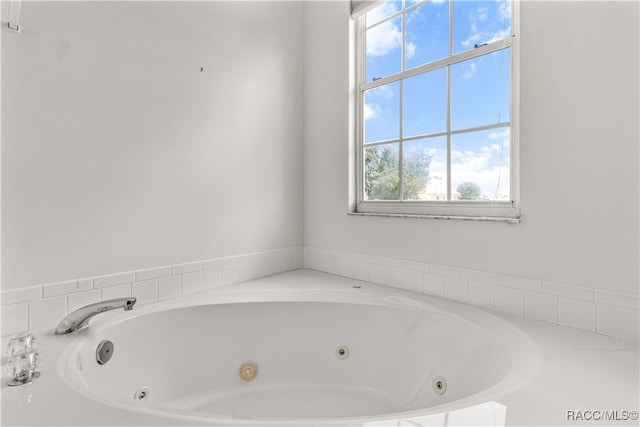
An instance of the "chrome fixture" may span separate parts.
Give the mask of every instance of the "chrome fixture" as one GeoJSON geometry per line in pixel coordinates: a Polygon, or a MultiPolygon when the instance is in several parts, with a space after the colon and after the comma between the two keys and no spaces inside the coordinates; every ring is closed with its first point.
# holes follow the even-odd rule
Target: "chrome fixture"
{"type": "Polygon", "coordinates": [[[96,360],[98,364],[103,365],[107,363],[111,358],[113,354],[114,348],[113,342],[109,340],[104,340],[97,346],[96,353],[96,360]]]}
{"type": "Polygon", "coordinates": [[[31,382],[40,376],[40,372],[37,370],[40,364],[41,360],[40,356],[35,349],[29,349],[10,357],[7,363],[6,370],[10,378],[7,384],[10,386],[17,386],[26,384],[31,382]]]}
{"type": "Polygon", "coordinates": [[[5,369],[10,378],[8,382],[8,386],[17,386],[29,383],[40,376],[40,372],[37,370],[41,362],[41,358],[36,349],[36,340],[35,336],[28,332],[26,332],[20,335],[12,337],[9,341],[6,352],[9,357],[5,369]]]}
{"type": "Polygon", "coordinates": [[[19,335],[11,337],[8,343],[7,347],[6,354],[10,356],[15,356],[26,351],[31,350],[36,348],[36,343],[37,341],[35,336],[29,332],[25,332],[19,335]]]}
{"type": "Polygon", "coordinates": [[[103,312],[122,308],[126,311],[131,310],[137,301],[135,297],[126,297],[99,302],[82,307],[67,315],[58,325],[55,332],[58,335],[66,334],[77,330],[87,325],[90,319],[94,316],[103,312]]]}

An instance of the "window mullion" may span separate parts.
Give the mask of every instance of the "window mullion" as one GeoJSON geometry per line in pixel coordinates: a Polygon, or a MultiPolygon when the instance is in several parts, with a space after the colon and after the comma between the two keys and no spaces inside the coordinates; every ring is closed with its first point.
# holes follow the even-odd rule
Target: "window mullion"
{"type": "MultiPolygon", "coordinates": [[[[447,145],[447,153],[446,151],[447,165],[447,201],[452,201],[451,164],[452,157],[451,154],[452,149],[451,138],[451,63],[447,67],[447,72],[446,85],[447,83],[446,94],[447,99],[446,106],[447,110],[446,117],[447,145]]],[[[452,59],[454,55],[454,46],[453,37],[454,19],[453,0],[449,0],[449,58],[452,59]]]]}
{"type": "Polygon", "coordinates": [[[399,160],[399,200],[404,200],[404,184],[403,161],[403,97],[403,79],[399,83],[399,104],[399,128],[400,134],[398,162],[399,160]]]}
{"type": "MultiPolygon", "coordinates": [[[[356,90],[356,100],[357,108],[356,112],[358,123],[356,127],[356,141],[358,141],[356,149],[357,162],[356,163],[357,183],[356,196],[358,201],[364,200],[365,194],[365,149],[363,144],[359,143],[360,141],[364,142],[365,138],[364,113],[364,91],[356,90]]],[[[366,15],[361,15],[356,22],[356,44],[355,48],[356,52],[356,83],[366,81],[366,15]]]]}
{"type": "MultiPolygon", "coordinates": [[[[399,153],[398,157],[399,165],[399,199],[400,201],[404,200],[404,179],[403,156],[403,138],[404,134],[403,129],[403,101],[404,89],[403,87],[404,79],[399,80],[399,139],[400,137],[399,146],[399,153]]],[[[402,18],[402,22],[401,69],[402,73],[404,73],[406,66],[405,60],[406,44],[406,15],[403,11],[402,18]]]]}
{"type": "Polygon", "coordinates": [[[450,0],[449,3],[449,56],[451,59],[454,55],[454,43],[453,38],[454,40],[453,33],[454,33],[453,28],[454,23],[453,14],[454,16],[453,0],[450,0]]]}
{"type": "Polygon", "coordinates": [[[451,66],[447,66],[447,102],[446,109],[447,107],[446,122],[447,148],[446,154],[447,164],[447,200],[451,201],[452,192],[451,187],[451,77],[451,66]]]}

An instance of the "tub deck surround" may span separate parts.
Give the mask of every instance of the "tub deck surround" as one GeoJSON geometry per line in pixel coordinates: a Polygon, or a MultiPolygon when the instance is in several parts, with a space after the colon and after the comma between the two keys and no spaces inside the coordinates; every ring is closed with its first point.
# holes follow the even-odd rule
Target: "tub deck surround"
{"type": "MultiPolygon", "coordinates": [[[[491,324],[497,325],[496,336],[510,335],[523,338],[535,347],[517,346],[531,357],[515,358],[525,364],[510,386],[500,390],[488,388],[489,394],[472,394],[462,406],[441,407],[432,413],[406,413],[402,420],[370,418],[295,420],[289,424],[382,425],[479,425],[582,425],[567,418],[568,411],[604,410],[637,411],[639,398],[638,343],[501,313],[378,285],[309,270],[298,270],[227,287],[201,291],[194,295],[137,307],[130,312],[109,312],[95,318],[88,327],[68,336],[54,336],[51,328],[35,332],[42,358],[41,377],[30,385],[8,388],[6,374],[2,372],[2,425],[244,425],[252,422],[230,418],[213,422],[191,417],[175,418],[163,416],[151,410],[145,413],[130,410],[116,400],[106,404],[101,400],[105,393],[120,393],[119,387],[111,388],[105,381],[97,386],[103,388],[91,397],[85,392],[95,386],[90,375],[98,370],[84,357],[79,358],[84,371],[78,371],[78,360],[69,360],[66,356],[82,348],[83,344],[102,339],[102,333],[138,320],[149,319],[157,310],[205,303],[209,297],[219,302],[280,301],[285,294],[293,301],[302,293],[316,299],[340,301],[343,308],[353,304],[372,307],[363,300],[363,295],[383,294],[382,307],[390,307],[385,316],[395,318],[401,323],[403,315],[396,311],[400,302],[422,308],[426,304],[460,319],[473,318],[479,330],[491,324]],[[86,375],[85,391],[64,371],[75,367],[77,375],[86,375]]],[[[142,342],[139,337],[116,335],[114,356],[109,363],[114,363],[125,347],[142,342]]],[[[349,359],[341,361],[333,355],[328,360],[337,364],[357,360],[357,347],[350,348],[349,359]]],[[[297,321],[313,314],[313,309],[306,309],[297,314],[297,321]]],[[[492,377],[485,370],[491,363],[479,363],[485,381],[492,377]]],[[[285,425],[282,421],[264,420],[260,425],[285,425]]],[[[324,310],[325,319],[335,313],[339,322],[340,311],[324,310]]],[[[162,394],[158,385],[151,385],[151,396],[162,394]]],[[[637,425],[637,421],[618,421],[614,425],[637,425]]],[[[245,382],[238,378],[238,387],[251,386],[253,382],[245,382]]],[[[362,382],[373,381],[377,374],[362,377],[362,382]]],[[[454,390],[456,381],[451,378],[448,391],[454,390]]],[[[611,422],[592,422],[588,425],[609,425],[611,422]]],[[[456,359],[457,352],[449,350],[450,359],[456,359]]],[[[293,346],[298,340],[285,336],[293,346]]],[[[260,378],[260,357],[256,379],[260,378]]],[[[290,374],[303,377],[299,370],[290,374]]],[[[506,342],[499,348],[512,348],[506,342]]],[[[484,356],[491,357],[491,350],[487,350],[484,356]]],[[[365,402],[378,397],[369,395],[365,402]]],[[[139,406],[153,402],[151,398],[139,406]]],[[[203,339],[194,335],[193,340],[203,339]]],[[[319,335],[315,341],[322,342],[319,335]]]]}

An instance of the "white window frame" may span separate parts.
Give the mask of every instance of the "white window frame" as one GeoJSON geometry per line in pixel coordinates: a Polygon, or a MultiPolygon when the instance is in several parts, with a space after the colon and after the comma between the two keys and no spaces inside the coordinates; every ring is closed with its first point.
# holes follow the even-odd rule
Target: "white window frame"
{"type": "MultiPolygon", "coordinates": [[[[355,173],[355,198],[350,214],[361,215],[391,216],[498,221],[518,223],[520,218],[519,167],[519,1],[511,0],[512,14],[511,21],[512,37],[484,45],[429,63],[369,82],[366,81],[365,13],[355,18],[355,111],[355,152],[356,156],[355,173]],[[511,83],[510,121],[508,125],[500,124],[463,129],[467,132],[506,127],[510,127],[510,181],[511,201],[462,201],[456,200],[440,201],[364,200],[364,125],[363,112],[365,91],[414,76],[480,56],[499,51],[510,47],[511,69],[511,83]]],[[[442,133],[448,137],[450,152],[450,136],[460,132],[450,130],[450,120],[448,120],[447,131],[442,133]]],[[[406,37],[406,26],[403,24],[403,56],[406,37]]],[[[398,141],[409,141],[417,138],[402,138],[398,141]]],[[[448,165],[449,183],[451,164],[450,159],[448,165]]],[[[399,95],[402,106],[402,90],[399,95]]],[[[453,15],[450,9],[450,21],[453,15]]]]}

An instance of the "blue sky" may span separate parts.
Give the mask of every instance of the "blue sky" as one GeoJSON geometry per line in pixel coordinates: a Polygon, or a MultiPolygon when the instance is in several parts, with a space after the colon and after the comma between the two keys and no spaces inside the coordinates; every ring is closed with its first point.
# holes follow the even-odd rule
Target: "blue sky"
{"type": "MultiPolygon", "coordinates": [[[[451,130],[508,122],[510,89],[509,79],[510,49],[506,49],[452,65],[450,70],[451,86],[451,130]]],[[[472,181],[480,185],[486,197],[503,199],[509,192],[509,127],[452,135],[451,159],[452,163],[452,188],[454,192],[459,182],[472,181]]],[[[439,69],[407,79],[403,83],[402,108],[402,138],[447,131],[447,69],[439,69]]],[[[404,57],[404,68],[408,69],[449,56],[449,0],[420,1],[406,0],[406,7],[421,4],[405,14],[406,35],[404,57]]],[[[453,7],[454,30],[453,35],[453,55],[479,46],[511,35],[510,2],[503,0],[483,1],[455,1],[453,7]]],[[[402,71],[403,21],[401,16],[384,20],[402,9],[402,1],[390,1],[367,14],[366,65],[366,77],[368,81],[402,71]]],[[[365,124],[365,143],[400,138],[400,83],[396,82],[366,91],[364,108],[365,124]]],[[[433,155],[430,170],[431,180],[428,192],[446,192],[446,137],[421,138],[404,144],[405,157],[420,150],[426,150],[433,155]]]]}

